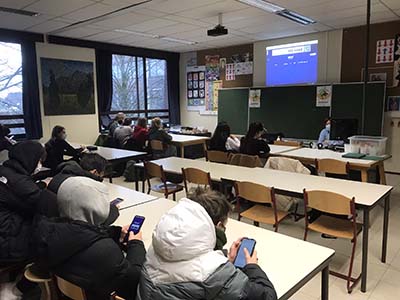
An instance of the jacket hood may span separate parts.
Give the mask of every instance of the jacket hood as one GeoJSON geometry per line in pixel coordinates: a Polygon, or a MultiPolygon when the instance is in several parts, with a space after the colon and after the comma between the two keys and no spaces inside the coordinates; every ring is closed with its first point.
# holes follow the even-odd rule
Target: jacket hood
{"type": "Polygon", "coordinates": [[[17,170],[21,172],[24,170],[28,176],[29,175],[32,174],[36,168],[39,162],[45,151],[44,147],[38,142],[32,141],[25,141],[13,145],[9,151],[9,161],[5,162],[5,166],[9,166],[16,169],[20,169],[21,166],[23,170],[17,170]],[[16,166],[16,162],[20,166],[20,167],[16,166]]]}
{"type": "Polygon", "coordinates": [[[91,172],[85,170],[75,161],[71,160],[60,164],[56,169],[56,173],[59,173],[74,176],[82,176],[90,178],[97,181],[102,182],[103,180],[101,177],[91,173],[91,172]]]}
{"type": "Polygon", "coordinates": [[[146,270],[153,281],[157,283],[167,283],[191,281],[203,281],[209,276],[222,264],[226,263],[227,259],[220,251],[214,251],[216,240],[215,226],[205,209],[199,204],[183,197],[177,205],[166,213],[160,220],[153,233],[152,244],[148,252],[146,265],[146,270]]]}
{"type": "Polygon", "coordinates": [[[64,217],[74,220],[84,221],[94,225],[99,225],[104,223],[107,219],[110,213],[110,207],[108,190],[105,185],[92,179],[85,177],[78,176],[76,177],[70,177],[63,182],[60,187],[57,194],[57,201],[61,218],[64,217]]]}

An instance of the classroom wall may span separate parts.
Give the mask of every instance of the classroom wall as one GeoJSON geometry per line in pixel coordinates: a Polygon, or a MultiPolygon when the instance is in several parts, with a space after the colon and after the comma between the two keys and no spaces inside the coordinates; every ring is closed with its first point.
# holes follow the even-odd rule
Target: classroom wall
{"type": "Polygon", "coordinates": [[[93,144],[97,138],[99,132],[98,117],[97,94],[95,64],[95,49],[75,47],[41,43],[36,43],[38,63],[39,90],[40,96],[43,132],[42,142],[47,141],[51,135],[51,130],[56,125],[61,125],[67,128],[68,141],[85,144],[93,144]],[[77,60],[93,62],[94,64],[94,86],[95,108],[95,114],[89,115],[75,115],[53,116],[44,116],[42,85],[41,78],[40,57],[77,60]]]}
{"type": "Polygon", "coordinates": [[[342,30],[335,30],[333,31],[321,32],[297,36],[263,41],[254,43],[254,71],[253,78],[254,86],[265,86],[266,76],[266,47],[270,46],[314,40],[318,40],[318,61],[319,59],[318,68],[318,83],[335,83],[340,82],[341,67],[340,60],[341,62],[342,44],[342,30]]]}

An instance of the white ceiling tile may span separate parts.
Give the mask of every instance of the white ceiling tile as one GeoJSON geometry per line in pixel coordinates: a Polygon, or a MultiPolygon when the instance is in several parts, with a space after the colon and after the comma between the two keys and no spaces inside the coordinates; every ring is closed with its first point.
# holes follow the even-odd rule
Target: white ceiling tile
{"type": "Polygon", "coordinates": [[[213,20],[210,22],[206,21],[203,19],[199,20],[199,19],[188,18],[176,15],[167,15],[162,18],[171,20],[182,23],[194,25],[202,27],[208,27],[211,25],[213,25],[217,23],[213,20]]]}
{"type": "Polygon", "coordinates": [[[29,31],[46,34],[50,32],[64,27],[70,24],[60,21],[50,20],[43,23],[27,28],[28,32],[29,31]]]}
{"type": "Polygon", "coordinates": [[[183,32],[187,32],[199,29],[199,27],[194,25],[179,23],[181,24],[177,24],[169,26],[154,29],[147,31],[150,33],[162,36],[167,36],[173,34],[178,34],[183,32]]]}
{"type": "Polygon", "coordinates": [[[36,2],[40,0],[1,0],[0,2],[0,6],[12,8],[20,9],[25,7],[36,2]]]}
{"type": "Polygon", "coordinates": [[[100,29],[91,27],[89,26],[84,26],[82,27],[78,27],[70,30],[64,31],[59,35],[76,38],[82,38],[90,36],[96,34],[100,33],[101,31],[100,29]]]}
{"type": "Polygon", "coordinates": [[[151,20],[132,25],[125,28],[125,29],[130,30],[142,32],[147,32],[150,30],[158,28],[162,28],[168,26],[175,25],[178,23],[173,21],[165,19],[160,18],[156,18],[156,19],[151,20]]]}
{"type": "Polygon", "coordinates": [[[23,30],[35,25],[45,22],[50,19],[53,17],[48,15],[43,14],[38,16],[31,17],[29,16],[17,15],[8,13],[0,12],[0,27],[3,28],[19,30],[23,30]]]}
{"type": "MultiPolygon", "coordinates": [[[[215,17],[215,23],[218,23],[218,14],[222,12],[222,14],[234,11],[244,10],[248,8],[248,6],[241,3],[237,1],[231,0],[227,0],[223,1],[219,1],[212,5],[206,5],[199,7],[195,9],[190,9],[178,12],[175,14],[185,17],[196,19],[201,19],[206,18],[215,17]]],[[[199,3],[204,2],[202,1],[198,1],[199,3]]]]}
{"type": "Polygon", "coordinates": [[[105,31],[100,33],[92,35],[91,36],[87,38],[94,41],[98,41],[107,42],[111,41],[124,37],[128,36],[126,35],[128,34],[119,32],[112,31],[105,31]]]}
{"type": "Polygon", "coordinates": [[[400,1],[398,0],[384,0],[384,3],[392,9],[395,10],[400,10],[400,1]]]}
{"type": "Polygon", "coordinates": [[[58,16],[60,16],[85,7],[94,4],[94,2],[87,0],[57,0],[59,1],[51,0],[41,0],[28,6],[24,9],[36,11],[42,13],[58,16]]]}
{"type": "MultiPolygon", "coordinates": [[[[255,17],[266,16],[268,13],[262,10],[255,8],[249,7],[244,9],[232,11],[230,12],[226,12],[222,14],[222,18],[223,24],[228,23],[240,22],[241,21],[250,19],[255,17]]],[[[211,23],[218,23],[216,22],[217,18],[214,14],[213,16],[205,18],[202,18],[202,22],[203,21],[211,23]]]]}
{"type": "Polygon", "coordinates": [[[96,3],[96,4],[88,6],[65,15],[64,17],[78,21],[80,21],[100,16],[104,14],[109,13],[115,10],[112,6],[99,3],[96,3]]]}
{"type": "Polygon", "coordinates": [[[127,27],[131,25],[136,24],[147,21],[153,19],[152,17],[139,14],[131,13],[126,13],[124,14],[102,20],[98,22],[93,23],[94,25],[110,29],[121,29],[127,27]]]}
{"type": "Polygon", "coordinates": [[[158,2],[158,3],[153,1],[146,4],[147,8],[165,13],[170,13],[168,14],[176,13],[182,11],[191,9],[195,9],[199,7],[209,5],[216,2],[216,0],[183,0],[185,1],[179,0],[167,0],[169,1],[158,2]]]}

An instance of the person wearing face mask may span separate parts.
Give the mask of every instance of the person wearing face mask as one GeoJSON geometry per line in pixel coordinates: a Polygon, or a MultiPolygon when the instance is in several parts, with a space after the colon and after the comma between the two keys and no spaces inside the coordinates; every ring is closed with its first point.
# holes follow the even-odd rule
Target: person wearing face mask
{"type": "Polygon", "coordinates": [[[264,157],[268,155],[270,151],[270,148],[266,140],[262,139],[261,137],[265,131],[264,126],[261,122],[255,122],[250,124],[247,134],[241,139],[240,148],[240,153],[250,155],[257,155],[261,157],[264,157]]]}
{"type": "Polygon", "coordinates": [[[320,143],[325,144],[329,142],[330,138],[331,123],[331,119],[329,118],[328,118],[324,120],[325,128],[322,129],[319,135],[318,141],[318,145],[320,143]]]}
{"type": "Polygon", "coordinates": [[[81,153],[84,149],[76,149],[71,146],[66,140],[67,136],[65,128],[58,125],[53,128],[51,138],[45,145],[46,150],[47,154],[47,157],[43,164],[46,167],[51,169],[54,175],[59,164],[64,163],[64,155],[71,156],[76,161],[78,161],[81,153]]]}

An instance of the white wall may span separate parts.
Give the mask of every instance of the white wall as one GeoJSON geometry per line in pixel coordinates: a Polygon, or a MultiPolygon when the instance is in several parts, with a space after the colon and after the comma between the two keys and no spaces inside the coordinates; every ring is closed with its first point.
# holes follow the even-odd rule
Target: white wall
{"type": "Polygon", "coordinates": [[[270,46],[314,40],[318,40],[318,83],[335,83],[340,82],[341,72],[342,39],[342,30],[322,32],[298,36],[264,41],[254,43],[254,63],[253,86],[265,86],[266,76],[266,47],[270,46]]]}
{"type": "Polygon", "coordinates": [[[95,114],[89,115],[75,115],[53,116],[44,116],[43,98],[41,78],[40,57],[41,57],[76,60],[94,62],[94,70],[96,70],[95,61],[95,53],[94,49],[48,44],[40,43],[36,43],[38,66],[39,87],[43,132],[43,142],[47,141],[51,135],[52,128],[56,125],[61,125],[66,128],[69,141],[84,144],[93,144],[96,140],[99,133],[97,99],[96,74],[94,71],[94,88],[95,110],[95,114]]]}
{"type": "MultiPolygon", "coordinates": [[[[342,36],[342,30],[336,30],[334,31],[322,32],[304,35],[278,39],[262,41],[254,43],[254,63],[253,86],[265,86],[266,72],[266,47],[275,45],[305,41],[310,40],[318,40],[319,56],[318,79],[318,83],[335,83],[340,82],[341,72],[342,36]]],[[[212,132],[217,124],[217,116],[205,116],[201,115],[197,112],[187,111],[186,104],[186,67],[187,61],[196,54],[192,52],[182,54],[180,60],[180,96],[181,118],[181,124],[188,126],[203,126],[212,132]]]]}

